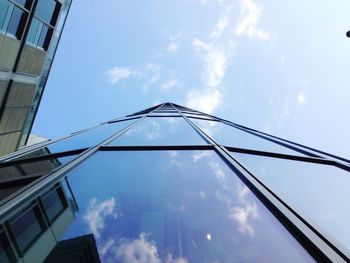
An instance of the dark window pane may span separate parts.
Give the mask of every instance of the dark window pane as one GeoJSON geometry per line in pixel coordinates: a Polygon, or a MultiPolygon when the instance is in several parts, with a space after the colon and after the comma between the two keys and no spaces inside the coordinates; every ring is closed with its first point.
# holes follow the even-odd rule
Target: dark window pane
{"type": "Polygon", "coordinates": [[[208,121],[196,119],[191,119],[193,123],[194,123],[217,142],[222,145],[240,148],[255,150],[271,152],[284,154],[295,155],[305,155],[296,151],[290,149],[280,145],[257,136],[253,135],[241,130],[231,126],[224,124],[220,122],[208,121]]]}
{"type": "Polygon", "coordinates": [[[49,27],[45,25],[43,25],[38,41],[37,46],[40,47],[44,48],[46,51],[48,46],[47,42],[50,37],[51,36],[49,27]]]}
{"type": "Polygon", "coordinates": [[[17,37],[19,39],[21,38],[25,25],[27,17],[27,14],[19,8],[15,7],[14,8],[8,25],[7,32],[8,33],[12,35],[17,37]]]}
{"type": "Polygon", "coordinates": [[[57,10],[57,8],[59,12],[60,5],[57,1],[53,0],[39,0],[36,10],[35,15],[46,22],[46,23],[50,24],[54,26],[58,15],[57,10]]]}
{"type": "Polygon", "coordinates": [[[125,145],[202,145],[206,143],[194,129],[182,118],[162,117],[156,118],[148,117],[139,123],[131,129],[114,140],[110,145],[118,146],[125,145]]]}
{"type": "Polygon", "coordinates": [[[47,173],[72,160],[78,156],[76,155],[71,155],[69,156],[53,158],[37,161],[28,162],[15,165],[5,166],[0,166],[0,180],[5,180],[5,179],[9,180],[18,178],[16,177],[21,177],[31,175],[47,173]]]}
{"type": "Polygon", "coordinates": [[[136,121],[135,118],[134,120],[122,121],[109,124],[105,124],[93,129],[80,133],[68,138],[61,141],[55,142],[49,145],[38,150],[36,150],[23,156],[16,158],[18,159],[22,159],[37,156],[47,155],[47,154],[73,150],[94,146],[100,143],[104,140],[136,121]]]}
{"type": "Polygon", "coordinates": [[[34,44],[36,46],[39,40],[40,34],[42,30],[43,25],[44,24],[35,18],[33,18],[30,28],[27,38],[27,42],[34,44]]]}
{"type": "Polygon", "coordinates": [[[58,189],[56,189],[48,194],[44,197],[42,199],[42,203],[45,210],[46,214],[50,221],[51,222],[63,211],[66,206],[63,195],[62,190],[58,189]]]}
{"type": "Polygon", "coordinates": [[[7,263],[14,262],[13,259],[14,258],[13,253],[10,246],[9,242],[4,232],[0,233],[0,262],[3,263],[7,263]]]}
{"type": "Polygon", "coordinates": [[[76,219],[61,239],[67,239],[90,233],[94,234],[102,262],[228,262],[309,262],[313,261],[303,248],[283,226],[236,176],[230,168],[212,151],[128,151],[126,152],[98,152],[75,170],[68,174],[68,179],[80,209],[76,215],[76,219]]]}
{"type": "Polygon", "coordinates": [[[30,9],[30,8],[32,4],[32,0],[16,0],[14,1],[28,9],[30,9]]]}
{"type": "Polygon", "coordinates": [[[12,230],[18,244],[22,251],[25,251],[31,243],[33,241],[43,232],[44,228],[44,223],[42,218],[40,214],[40,210],[37,206],[26,211],[10,223],[12,230]]]}
{"type": "Polygon", "coordinates": [[[350,221],[350,205],[349,201],[350,195],[350,173],[330,165],[325,165],[274,158],[264,157],[245,154],[232,153],[233,157],[235,158],[276,194],[314,226],[341,243],[341,244],[350,250],[350,231],[348,225],[350,221]]]}

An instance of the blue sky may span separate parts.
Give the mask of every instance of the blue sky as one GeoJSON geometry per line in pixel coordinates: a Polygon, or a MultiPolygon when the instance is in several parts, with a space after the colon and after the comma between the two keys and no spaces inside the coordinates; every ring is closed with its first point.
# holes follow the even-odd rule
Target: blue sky
{"type": "Polygon", "coordinates": [[[56,138],[116,117],[122,116],[162,102],[169,101],[191,107],[272,134],[350,158],[349,122],[350,102],[350,39],[344,35],[350,28],[350,2],[344,0],[320,1],[204,0],[150,1],[90,0],[74,0],[71,9],[33,129],[33,133],[48,138],[56,138]]]}

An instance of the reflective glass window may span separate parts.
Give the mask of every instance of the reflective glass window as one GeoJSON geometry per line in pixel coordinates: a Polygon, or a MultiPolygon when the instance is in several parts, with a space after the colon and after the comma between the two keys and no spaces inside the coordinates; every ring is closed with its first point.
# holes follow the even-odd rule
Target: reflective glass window
{"type": "Polygon", "coordinates": [[[54,26],[57,19],[57,14],[58,16],[57,10],[57,8],[59,12],[60,5],[57,1],[53,0],[39,0],[36,10],[35,15],[46,22],[46,23],[50,24],[54,26]]]}
{"type": "Polygon", "coordinates": [[[43,197],[42,196],[42,201],[43,207],[47,216],[51,223],[63,210],[64,210],[67,205],[65,201],[64,195],[62,192],[61,188],[59,188],[52,191],[43,197]]]}
{"type": "Polygon", "coordinates": [[[255,150],[265,151],[284,154],[295,155],[303,155],[303,154],[280,145],[270,141],[257,136],[253,135],[241,130],[231,126],[225,124],[220,122],[208,121],[196,119],[191,119],[191,121],[204,131],[207,135],[211,137],[218,143],[222,145],[240,148],[255,150]]]}
{"type": "Polygon", "coordinates": [[[1,233],[0,234],[0,262],[3,263],[9,263],[14,262],[14,256],[8,240],[5,233],[3,232],[1,233]]]}
{"type": "Polygon", "coordinates": [[[14,165],[4,166],[0,166],[0,180],[10,180],[15,178],[20,177],[31,175],[39,175],[44,173],[48,173],[62,165],[72,160],[78,156],[76,155],[72,155],[68,156],[62,157],[43,159],[45,160],[33,161],[14,165]]]}
{"type": "Polygon", "coordinates": [[[10,223],[11,229],[18,245],[21,251],[25,251],[36,238],[42,233],[45,228],[45,224],[44,222],[38,206],[34,206],[34,207],[29,209],[21,214],[10,223]]]}
{"type": "Polygon", "coordinates": [[[132,151],[118,152],[98,152],[67,175],[79,208],[74,221],[63,236],[63,240],[92,233],[95,238],[101,262],[221,262],[309,262],[313,261],[304,249],[282,225],[238,178],[228,166],[212,151],[132,151]]]}
{"type": "Polygon", "coordinates": [[[32,2],[32,0],[15,0],[15,2],[25,7],[25,8],[30,9],[32,2]]]}
{"type": "Polygon", "coordinates": [[[52,34],[52,29],[47,26],[44,23],[42,29],[43,30],[41,30],[37,44],[38,47],[42,47],[45,50],[47,50],[52,34]]]}
{"type": "Polygon", "coordinates": [[[43,23],[38,20],[39,19],[33,18],[30,28],[27,38],[27,42],[34,44],[36,46],[38,42],[43,26],[43,23]]]}
{"type": "Polygon", "coordinates": [[[65,151],[75,150],[77,149],[86,148],[97,145],[111,136],[117,133],[124,128],[136,121],[134,118],[133,120],[123,121],[113,123],[109,124],[105,124],[87,131],[80,133],[68,138],[48,145],[44,147],[29,153],[17,158],[18,159],[22,159],[30,157],[45,155],[65,151]]]}
{"type": "Polygon", "coordinates": [[[349,228],[350,216],[350,205],[349,201],[350,195],[350,173],[330,165],[326,165],[275,158],[264,157],[245,154],[231,153],[237,160],[283,200],[311,224],[342,244],[350,250],[350,232],[349,228]]]}
{"type": "Polygon", "coordinates": [[[163,116],[180,116],[180,114],[176,112],[165,112],[161,111],[163,112],[154,112],[149,115],[151,117],[152,115],[163,116]]]}
{"type": "Polygon", "coordinates": [[[0,0],[0,31],[6,31],[8,21],[10,17],[12,11],[13,5],[14,4],[10,4],[7,0],[0,0]]]}
{"type": "Polygon", "coordinates": [[[143,120],[136,125],[125,133],[118,137],[109,144],[113,146],[129,145],[133,146],[138,145],[201,145],[206,144],[204,140],[200,137],[200,135],[182,118],[162,117],[156,118],[148,117],[143,120]]]}
{"type": "Polygon", "coordinates": [[[17,37],[19,39],[21,38],[24,28],[27,17],[27,13],[26,13],[19,8],[18,7],[14,7],[10,20],[8,25],[7,32],[8,33],[12,35],[17,37]]]}

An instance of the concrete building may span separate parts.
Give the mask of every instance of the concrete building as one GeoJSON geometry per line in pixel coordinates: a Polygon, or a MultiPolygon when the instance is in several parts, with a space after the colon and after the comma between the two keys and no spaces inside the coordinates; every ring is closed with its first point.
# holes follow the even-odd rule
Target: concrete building
{"type": "Polygon", "coordinates": [[[350,262],[349,202],[350,172],[349,160],[289,141],[210,115],[171,103],[163,104],[75,133],[63,139],[40,143],[0,158],[0,262],[41,262],[46,259],[50,262],[60,261],[61,253],[80,256],[86,247],[97,262],[154,262],[158,263],[217,262],[350,262]],[[94,242],[85,247],[80,237],[92,234],[94,242]],[[67,244],[75,244],[83,250],[76,251],[73,247],[67,248],[67,244]]]}
{"type": "Polygon", "coordinates": [[[32,126],[45,86],[59,41],[72,0],[0,0],[0,156],[12,152],[25,145],[31,130],[32,126]]]}

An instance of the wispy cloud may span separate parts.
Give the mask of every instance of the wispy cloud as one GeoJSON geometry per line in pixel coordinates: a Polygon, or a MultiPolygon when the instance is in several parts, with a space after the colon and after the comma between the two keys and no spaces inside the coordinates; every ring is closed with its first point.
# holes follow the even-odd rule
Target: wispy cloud
{"type": "Polygon", "coordinates": [[[305,94],[301,92],[299,92],[297,97],[297,101],[299,106],[304,105],[306,102],[305,94]]]}
{"type": "Polygon", "coordinates": [[[105,219],[107,216],[111,216],[115,218],[117,217],[116,210],[115,212],[116,206],[116,200],[114,197],[110,197],[112,198],[99,202],[97,198],[92,198],[89,203],[86,213],[83,215],[83,219],[86,224],[87,224],[89,229],[94,235],[97,239],[100,238],[100,234],[101,232],[104,228],[105,224],[105,219]]]}
{"type": "Polygon", "coordinates": [[[270,35],[266,32],[258,28],[258,24],[260,20],[262,13],[262,7],[256,3],[251,0],[242,0],[241,3],[241,18],[236,28],[235,32],[237,36],[244,35],[248,36],[249,37],[261,39],[265,40],[269,39],[270,35]]]}
{"type": "Polygon", "coordinates": [[[161,64],[151,63],[146,63],[138,67],[133,68],[129,67],[114,67],[109,70],[105,72],[108,81],[113,85],[117,85],[120,81],[128,79],[131,80],[131,79],[136,80],[141,82],[142,90],[147,93],[149,90],[154,88],[158,88],[163,91],[168,91],[174,88],[174,87],[181,86],[181,82],[179,80],[175,71],[170,69],[168,69],[161,64]]]}
{"type": "Polygon", "coordinates": [[[138,74],[138,72],[132,70],[128,67],[113,67],[113,68],[107,71],[106,74],[108,78],[109,81],[113,84],[115,84],[124,79],[125,79],[129,78],[138,74]]]}
{"type": "Polygon", "coordinates": [[[223,13],[220,18],[219,18],[213,31],[210,36],[213,38],[219,38],[227,27],[228,27],[229,23],[229,21],[228,17],[226,13],[223,13]]]}
{"type": "MultiPolygon", "coordinates": [[[[130,241],[125,241],[116,249],[115,258],[116,262],[127,263],[160,263],[162,262],[159,256],[155,241],[147,241],[145,233],[141,233],[138,239],[130,241]]],[[[188,263],[187,259],[181,257],[177,258],[173,258],[172,254],[168,254],[164,262],[167,263],[188,263]]]]}

